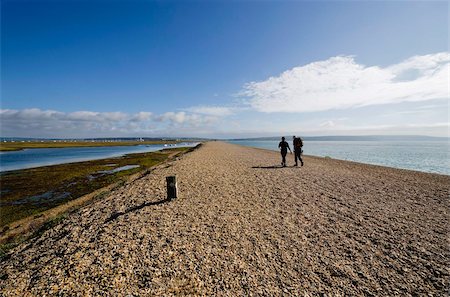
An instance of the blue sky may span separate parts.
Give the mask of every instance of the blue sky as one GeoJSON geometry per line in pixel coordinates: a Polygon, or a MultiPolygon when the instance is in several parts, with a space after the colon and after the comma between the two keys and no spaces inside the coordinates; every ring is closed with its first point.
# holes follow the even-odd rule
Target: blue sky
{"type": "Polygon", "coordinates": [[[182,1],[1,1],[1,110],[2,136],[49,137],[132,136],[178,136],[233,137],[268,136],[283,134],[321,135],[412,134],[448,136],[448,72],[450,60],[448,48],[448,2],[366,1],[182,1]]]}

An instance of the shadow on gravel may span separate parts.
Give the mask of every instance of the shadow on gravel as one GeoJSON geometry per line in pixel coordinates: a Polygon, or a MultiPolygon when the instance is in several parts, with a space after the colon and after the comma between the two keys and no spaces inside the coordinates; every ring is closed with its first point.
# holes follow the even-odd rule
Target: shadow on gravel
{"type": "Polygon", "coordinates": [[[279,169],[291,167],[296,167],[294,166],[289,166],[283,167],[280,165],[275,165],[271,166],[254,166],[250,168],[257,169],[279,169]]]}
{"type": "Polygon", "coordinates": [[[137,206],[132,207],[123,212],[117,212],[113,214],[106,220],[105,219],[105,223],[107,223],[116,219],[119,217],[128,213],[136,211],[148,206],[153,206],[162,204],[166,203],[170,201],[170,199],[166,199],[162,200],[153,202],[147,202],[137,206]]]}

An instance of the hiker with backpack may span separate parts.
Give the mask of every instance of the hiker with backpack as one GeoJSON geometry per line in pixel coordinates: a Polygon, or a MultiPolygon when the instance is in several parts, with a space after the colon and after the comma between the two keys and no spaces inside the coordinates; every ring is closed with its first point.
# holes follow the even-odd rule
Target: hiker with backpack
{"type": "Polygon", "coordinates": [[[298,165],[297,159],[300,160],[302,166],[304,165],[303,161],[301,157],[302,152],[303,152],[302,148],[303,146],[303,142],[301,138],[294,135],[293,138],[294,157],[295,161],[295,166],[299,166],[298,165]]]}

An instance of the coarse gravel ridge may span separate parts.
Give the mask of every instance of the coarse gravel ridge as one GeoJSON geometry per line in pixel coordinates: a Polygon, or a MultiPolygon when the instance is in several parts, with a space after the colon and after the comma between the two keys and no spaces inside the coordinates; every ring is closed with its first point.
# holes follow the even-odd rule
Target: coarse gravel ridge
{"type": "MultiPolygon", "coordinates": [[[[305,167],[279,168],[280,158],[279,153],[234,145],[222,142],[207,142],[198,149],[154,170],[148,175],[113,191],[103,199],[82,208],[38,238],[16,247],[0,264],[0,296],[175,296],[191,295],[214,296],[372,296],[415,295],[447,296],[449,285],[449,200],[450,176],[431,174],[315,157],[305,157],[305,167]],[[169,175],[177,175],[180,198],[166,202],[165,178],[169,175]]],[[[293,164],[293,155],[288,155],[288,164],[293,164]]]]}

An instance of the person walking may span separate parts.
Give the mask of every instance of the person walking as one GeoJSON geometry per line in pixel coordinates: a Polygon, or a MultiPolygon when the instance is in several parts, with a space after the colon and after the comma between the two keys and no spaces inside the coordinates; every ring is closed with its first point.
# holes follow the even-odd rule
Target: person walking
{"type": "Polygon", "coordinates": [[[287,152],[288,148],[289,150],[292,154],[291,148],[290,150],[289,144],[285,141],[285,137],[283,137],[282,136],[281,141],[278,146],[281,150],[282,161],[281,165],[284,167],[286,167],[286,159],[287,152]]]}
{"type": "Polygon", "coordinates": [[[295,166],[299,166],[298,165],[297,159],[300,160],[302,166],[304,165],[303,161],[301,157],[302,152],[303,142],[301,138],[294,135],[293,138],[294,157],[295,162],[295,166]]]}

